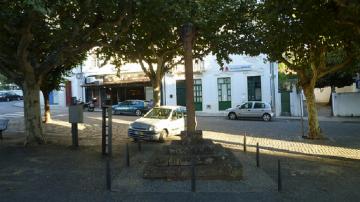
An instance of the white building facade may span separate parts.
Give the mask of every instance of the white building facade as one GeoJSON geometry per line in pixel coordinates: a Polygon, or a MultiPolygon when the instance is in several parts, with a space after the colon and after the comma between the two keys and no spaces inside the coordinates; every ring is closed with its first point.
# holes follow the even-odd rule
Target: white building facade
{"type": "MultiPolygon", "coordinates": [[[[232,63],[226,64],[222,68],[218,65],[214,56],[208,56],[199,64],[194,63],[194,101],[198,115],[216,115],[223,114],[225,109],[239,105],[244,102],[249,101],[263,101],[273,105],[274,111],[276,109],[278,81],[277,72],[277,65],[273,63],[265,62],[265,56],[252,57],[241,55],[231,55],[232,63]]],[[[185,68],[181,67],[166,75],[163,82],[163,103],[167,105],[183,105],[186,103],[185,99],[184,84],[185,80],[184,69],[185,68]]]]}
{"type": "MultiPolygon", "coordinates": [[[[234,107],[246,101],[261,101],[269,103],[273,106],[273,110],[279,115],[281,111],[277,109],[280,104],[278,89],[278,68],[276,63],[267,62],[265,56],[261,55],[256,57],[252,57],[243,55],[231,55],[232,63],[226,64],[222,68],[217,64],[215,56],[209,55],[202,61],[194,62],[194,101],[198,115],[222,115],[227,108],[234,107]]],[[[104,66],[100,67],[100,63],[94,55],[89,55],[88,60],[80,67],[74,69],[73,76],[69,78],[62,91],[52,93],[57,96],[53,97],[54,103],[64,106],[68,105],[72,96],[85,102],[89,101],[93,97],[98,98],[99,103],[106,98],[110,98],[114,104],[122,101],[126,99],[143,99],[148,100],[152,99],[152,88],[150,84],[150,80],[145,75],[138,64],[129,64],[122,66],[120,72],[112,65],[108,64],[104,66]]],[[[162,82],[162,105],[186,105],[185,73],[183,64],[175,68],[166,74],[162,82]]]]}

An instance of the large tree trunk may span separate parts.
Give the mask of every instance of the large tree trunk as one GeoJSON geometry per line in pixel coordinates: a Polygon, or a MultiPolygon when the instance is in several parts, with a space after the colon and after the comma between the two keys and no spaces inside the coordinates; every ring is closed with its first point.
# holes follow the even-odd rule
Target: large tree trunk
{"type": "Polygon", "coordinates": [[[152,83],[153,91],[153,105],[157,107],[160,106],[161,102],[161,79],[154,79],[152,83]]]}
{"type": "Polygon", "coordinates": [[[41,144],[46,143],[45,135],[43,134],[42,127],[42,123],[40,105],[40,98],[39,96],[40,88],[37,82],[35,82],[35,76],[30,74],[26,75],[25,80],[23,84],[24,104],[25,133],[26,137],[25,141],[25,145],[30,144],[36,143],[41,144]]]}
{"type": "Polygon", "coordinates": [[[44,92],[43,90],[44,106],[44,123],[49,123],[51,120],[50,107],[49,92],[44,92]]]}
{"type": "Polygon", "coordinates": [[[310,84],[306,86],[303,86],[304,92],[306,98],[308,117],[308,123],[309,129],[308,138],[313,139],[318,139],[322,138],[322,137],[319,124],[317,111],[316,106],[314,90],[314,86],[310,84]]]}

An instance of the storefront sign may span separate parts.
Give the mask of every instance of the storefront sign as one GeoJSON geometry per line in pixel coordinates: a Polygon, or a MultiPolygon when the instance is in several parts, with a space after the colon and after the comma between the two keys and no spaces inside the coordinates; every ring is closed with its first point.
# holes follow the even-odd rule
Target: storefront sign
{"type": "Polygon", "coordinates": [[[227,68],[229,72],[234,72],[245,71],[249,71],[251,69],[251,65],[229,65],[227,68]]]}

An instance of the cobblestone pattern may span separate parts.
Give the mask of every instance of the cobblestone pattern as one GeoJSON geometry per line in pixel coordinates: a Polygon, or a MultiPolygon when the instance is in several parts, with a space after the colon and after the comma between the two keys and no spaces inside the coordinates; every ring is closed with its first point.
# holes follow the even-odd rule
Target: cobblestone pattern
{"type": "MultiPolygon", "coordinates": [[[[320,156],[325,156],[347,158],[360,160],[360,150],[358,149],[348,148],[322,144],[315,141],[309,142],[311,140],[279,140],[275,138],[261,137],[252,137],[248,135],[246,138],[249,151],[255,151],[255,147],[257,143],[259,143],[260,149],[264,151],[279,152],[283,152],[293,154],[313,155],[320,156]]],[[[244,134],[234,135],[216,132],[204,131],[204,138],[212,139],[217,142],[229,147],[236,149],[243,150],[244,134]]]]}

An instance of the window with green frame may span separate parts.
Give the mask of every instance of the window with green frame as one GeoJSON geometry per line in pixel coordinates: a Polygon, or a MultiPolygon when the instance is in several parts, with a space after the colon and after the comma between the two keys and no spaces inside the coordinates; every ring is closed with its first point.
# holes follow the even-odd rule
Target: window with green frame
{"type": "Polygon", "coordinates": [[[225,77],[223,78],[218,78],[218,96],[219,106],[219,110],[224,110],[231,107],[231,78],[229,77],[225,77]]]}
{"type": "Polygon", "coordinates": [[[194,79],[194,98],[195,110],[198,111],[202,111],[202,80],[200,79],[194,79]]]}

